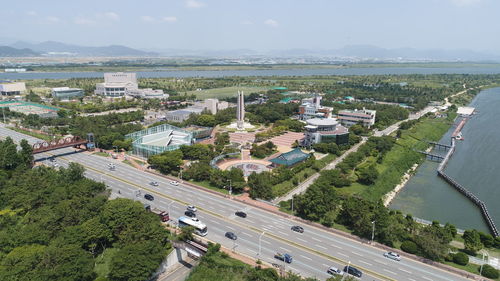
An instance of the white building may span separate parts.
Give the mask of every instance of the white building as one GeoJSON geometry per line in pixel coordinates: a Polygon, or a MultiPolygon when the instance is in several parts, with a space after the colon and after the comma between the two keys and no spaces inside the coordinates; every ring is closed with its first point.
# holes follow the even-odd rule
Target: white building
{"type": "Polygon", "coordinates": [[[58,87],[60,88],[52,88],[52,96],[54,99],[63,100],[73,100],[84,96],[84,92],[82,89],[76,88],[62,87],[58,87]]]}
{"type": "Polygon", "coordinates": [[[164,94],[163,90],[154,90],[151,88],[147,88],[143,89],[133,89],[128,91],[127,94],[136,98],[151,99],[155,99],[153,98],[160,99],[168,99],[169,95],[168,94],[164,94]]]}
{"type": "Polygon", "coordinates": [[[306,98],[302,100],[302,104],[299,107],[299,120],[305,120],[313,118],[331,118],[331,114],[334,108],[321,106],[321,101],[322,97],[318,95],[314,96],[316,97],[310,98],[306,98]]]}
{"type": "Polygon", "coordinates": [[[338,116],[337,117],[338,119],[343,125],[350,126],[360,123],[364,125],[362,126],[370,127],[374,125],[376,116],[376,111],[374,110],[368,110],[364,108],[361,110],[342,110],[338,112],[338,116]]]}
{"type": "Polygon", "coordinates": [[[23,82],[2,81],[0,81],[0,95],[3,96],[18,96],[25,93],[26,89],[25,83],[23,82]]]}
{"type": "Polygon", "coordinates": [[[131,92],[138,89],[138,85],[136,75],[135,73],[128,73],[119,72],[115,73],[105,73],[104,78],[105,82],[96,84],[95,95],[102,95],[108,97],[122,97],[131,92]]]}
{"type": "Polygon", "coordinates": [[[203,108],[201,109],[208,110],[210,113],[215,114],[221,110],[226,109],[229,107],[229,103],[225,101],[220,101],[217,99],[205,99],[204,101],[196,102],[193,107],[203,108]]]}
{"type": "Polygon", "coordinates": [[[349,132],[347,128],[339,124],[336,118],[313,118],[306,120],[307,124],[305,127],[304,138],[302,141],[302,145],[308,147],[318,143],[328,143],[333,142],[339,145],[341,144],[345,144],[349,142],[349,132]]]}

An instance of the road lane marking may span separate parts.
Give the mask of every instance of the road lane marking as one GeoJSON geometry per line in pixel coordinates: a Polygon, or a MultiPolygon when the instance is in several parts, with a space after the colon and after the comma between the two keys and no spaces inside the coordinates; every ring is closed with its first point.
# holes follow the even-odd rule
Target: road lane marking
{"type": "Polygon", "coordinates": [[[332,246],[339,249],[343,249],[343,248],[334,244],[330,245],[332,246]]]}
{"type": "Polygon", "coordinates": [[[301,241],[307,243],[307,241],[298,237],[296,239],[301,241]]]}
{"type": "Polygon", "coordinates": [[[283,235],[288,236],[288,234],[281,231],[277,231],[283,235]]]}
{"type": "Polygon", "coordinates": [[[382,269],[385,271],[394,275],[397,275],[397,273],[391,271],[386,269],[382,269]]]}
{"type": "Polygon", "coordinates": [[[389,265],[385,262],[379,261],[380,260],[375,260],[375,262],[385,265],[389,265]]]}
{"type": "Polygon", "coordinates": [[[348,255],[341,253],[336,253],[339,255],[346,257],[348,257],[348,255]]]}
{"type": "Polygon", "coordinates": [[[361,254],[356,252],[352,251],[352,253],[359,256],[363,257],[365,256],[361,254]]]}
{"type": "Polygon", "coordinates": [[[322,241],[314,237],[310,237],[314,240],[319,242],[323,242],[322,241]]]}
{"type": "Polygon", "coordinates": [[[315,244],[315,246],[321,248],[325,250],[327,250],[327,248],[320,245],[315,244]]]}
{"type": "Polygon", "coordinates": [[[244,232],[241,232],[241,233],[246,235],[250,237],[254,237],[252,235],[244,232]]]}
{"type": "Polygon", "coordinates": [[[427,277],[423,276],[422,277],[422,278],[428,280],[432,281],[434,280],[427,277]]]}
{"type": "Polygon", "coordinates": [[[271,244],[271,243],[265,240],[260,240],[263,242],[261,243],[271,244]]]}
{"type": "Polygon", "coordinates": [[[373,266],[373,264],[360,260],[358,262],[366,264],[370,266],[373,266]]]}
{"type": "Polygon", "coordinates": [[[401,268],[397,268],[400,270],[409,274],[411,274],[413,273],[409,271],[401,268]]]}
{"type": "Polygon", "coordinates": [[[331,267],[329,265],[323,264],[322,265],[326,267],[331,267]]]}
{"type": "Polygon", "coordinates": [[[300,255],[301,257],[309,260],[311,261],[313,260],[309,257],[302,255],[300,255]]]}
{"type": "Polygon", "coordinates": [[[281,249],[288,252],[292,252],[290,250],[282,247],[278,247],[281,249]]]}

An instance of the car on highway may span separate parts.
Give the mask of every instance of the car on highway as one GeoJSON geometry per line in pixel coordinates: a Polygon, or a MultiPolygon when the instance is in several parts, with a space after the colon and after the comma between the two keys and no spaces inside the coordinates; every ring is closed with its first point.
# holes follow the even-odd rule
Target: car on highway
{"type": "Polygon", "coordinates": [[[398,261],[402,260],[401,259],[400,255],[396,253],[392,252],[386,252],[388,253],[384,253],[384,256],[391,259],[398,261]]]}
{"type": "Polygon", "coordinates": [[[154,186],[158,186],[159,184],[159,183],[155,181],[151,181],[150,184],[150,185],[154,186]]]}
{"type": "Polygon", "coordinates": [[[356,277],[362,277],[362,271],[361,271],[358,269],[352,266],[345,266],[343,271],[347,273],[356,277]]]}
{"type": "Polygon", "coordinates": [[[179,184],[179,182],[174,180],[175,181],[170,181],[170,185],[171,184],[175,186],[178,186],[179,184]]]}
{"type": "Polygon", "coordinates": [[[235,211],[235,215],[240,217],[245,218],[247,217],[247,214],[245,212],[241,211],[237,211],[236,213],[235,211]]]}
{"type": "Polygon", "coordinates": [[[49,157],[49,161],[52,162],[56,161],[55,160],[55,158],[53,157],[49,157]]]}
{"type": "Polygon", "coordinates": [[[192,205],[188,205],[187,208],[188,211],[196,212],[197,210],[197,208],[196,207],[192,205]]]}
{"type": "Polygon", "coordinates": [[[330,267],[329,269],[328,267],[327,273],[331,275],[342,275],[342,271],[339,269],[335,267],[330,267]]]}
{"type": "Polygon", "coordinates": [[[188,210],[184,212],[184,214],[189,217],[193,218],[196,217],[196,213],[192,211],[188,210]]]}
{"type": "Polygon", "coordinates": [[[225,234],[225,238],[226,237],[232,240],[237,240],[237,235],[232,232],[226,232],[225,234]]]}
{"type": "Polygon", "coordinates": [[[300,226],[294,225],[296,226],[292,226],[291,229],[293,231],[297,232],[302,233],[304,232],[304,228],[300,226]]]}
{"type": "Polygon", "coordinates": [[[53,167],[59,167],[61,165],[57,163],[55,163],[54,162],[53,167]]]}
{"type": "Polygon", "coordinates": [[[153,195],[149,194],[145,194],[144,197],[146,200],[153,201],[154,199],[153,195]]]}
{"type": "Polygon", "coordinates": [[[293,260],[292,256],[286,253],[282,253],[278,252],[274,255],[274,259],[275,258],[290,264],[293,260]]]}

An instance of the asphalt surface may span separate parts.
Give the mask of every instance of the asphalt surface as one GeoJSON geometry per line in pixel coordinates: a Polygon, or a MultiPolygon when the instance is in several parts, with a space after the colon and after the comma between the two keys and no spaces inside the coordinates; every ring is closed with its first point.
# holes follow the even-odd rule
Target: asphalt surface
{"type": "MultiPolygon", "coordinates": [[[[172,185],[168,179],[140,171],[128,165],[112,159],[83,153],[75,153],[74,148],[64,148],[52,152],[35,155],[35,158],[49,166],[55,164],[45,159],[50,155],[55,155],[57,165],[66,166],[70,162],[81,163],[86,169],[86,176],[106,183],[112,191],[112,197],[123,197],[149,204],[154,208],[169,211],[171,218],[175,220],[184,214],[186,205],[194,205],[198,207],[197,217],[208,226],[207,238],[245,255],[271,263],[284,265],[286,270],[290,270],[305,277],[315,277],[323,281],[330,277],[326,272],[331,265],[341,269],[349,263],[364,272],[361,280],[467,280],[467,279],[422,263],[404,258],[400,262],[383,257],[384,251],[312,226],[299,223],[260,209],[187,186],[181,182],[178,186],[172,185]],[[275,252],[287,253],[293,256],[292,264],[286,264],[274,258],[275,252]],[[223,235],[228,231],[234,232],[238,237],[237,241],[230,240],[223,235]],[[292,225],[301,225],[305,230],[303,234],[291,231],[292,225]],[[234,212],[239,210],[246,212],[247,218],[236,217],[234,212]],[[146,192],[156,198],[152,202],[144,199],[146,192]],[[109,170],[108,163],[114,163],[117,168],[113,171],[109,170]],[[157,181],[159,186],[150,185],[150,181],[157,181]],[[140,195],[136,194],[139,189],[140,195]]],[[[0,137],[10,136],[17,142],[24,138],[32,143],[38,140],[0,126],[0,137]]]]}

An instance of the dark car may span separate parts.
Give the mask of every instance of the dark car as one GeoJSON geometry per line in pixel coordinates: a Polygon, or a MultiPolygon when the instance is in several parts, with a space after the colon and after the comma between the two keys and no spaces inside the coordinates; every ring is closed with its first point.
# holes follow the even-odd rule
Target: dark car
{"type": "Polygon", "coordinates": [[[237,235],[232,232],[226,232],[225,234],[225,238],[226,237],[232,240],[237,240],[237,235]]]}
{"type": "Polygon", "coordinates": [[[154,197],[150,194],[145,194],[144,197],[146,200],[153,201],[154,199],[154,197]]]}
{"type": "Polygon", "coordinates": [[[358,277],[362,277],[362,272],[358,269],[354,267],[350,266],[345,266],[343,271],[346,272],[351,275],[358,277]]]}
{"type": "Polygon", "coordinates": [[[292,263],[293,259],[292,256],[286,253],[279,253],[279,252],[274,255],[275,258],[283,261],[287,263],[292,263]]]}
{"type": "Polygon", "coordinates": [[[185,215],[192,218],[196,217],[196,213],[192,211],[188,210],[186,212],[185,210],[185,215]]]}
{"type": "Polygon", "coordinates": [[[245,218],[247,217],[247,214],[245,212],[241,211],[237,211],[236,213],[235,211],[235,215],[240,217],[245,218]]]}
{"type": "Polygon", "coordinates": [[[293,226],[292,225],[291,230],[297,232],[302,233],[304,232],[304,228],[300,226],[293,226]]]}

